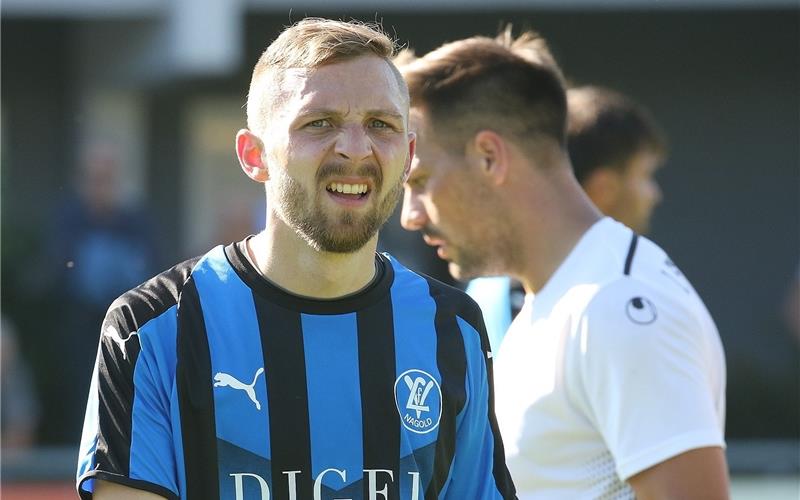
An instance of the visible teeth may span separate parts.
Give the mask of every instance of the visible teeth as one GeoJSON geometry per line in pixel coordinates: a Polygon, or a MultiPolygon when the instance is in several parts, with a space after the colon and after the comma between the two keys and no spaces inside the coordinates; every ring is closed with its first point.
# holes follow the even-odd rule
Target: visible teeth
{"type": "Polygon", "coordinates": [[[362,194],[367,192],[368,188],[366,184],[348,184],[336,183],[332,182],[326,187],[329,191],[347,194],[362,194]]]}

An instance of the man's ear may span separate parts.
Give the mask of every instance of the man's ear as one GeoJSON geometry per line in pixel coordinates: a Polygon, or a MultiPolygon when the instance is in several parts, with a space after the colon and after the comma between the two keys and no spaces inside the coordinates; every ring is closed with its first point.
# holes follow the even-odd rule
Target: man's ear
{"type": "Polygon", "coordinates": [[[610,208],[614,206],[620,194],[622,187],[622,179],[618,170],[610,167],[599,167],[590,172],[583,180],[582,187],[592,201],[602,212],[606,213],[610,208]]]}
{"type": "Polygon", "coordinates": [[[410,172],[411,165],[414,159],[416,148],[416,141],[417,137],[415,132],[408,132],[408,138],[409,142],[408,145],[409,149],[409,153],[404,169],[402,178],[404,183],[408,179],[410,172]]]}
{"type": "Polygon", "coordinates": [[[469,151],[479,163],[479,167],[483,173],[489,177],[492,183],[498,185],[504,182],[508,174],[510,155],[509,146],[502,136],[491,130],[481,130],[474,137],[469,151]]]}
{"type": "Polygon", "coordinates": [[[236,153],[242,169],[248,177],[257,182],[265,182],[269,179],[267,167],[262,158],[264,146],[262,142],[257,136],[247,129],[240,129],[236,136],[236,153]]]}

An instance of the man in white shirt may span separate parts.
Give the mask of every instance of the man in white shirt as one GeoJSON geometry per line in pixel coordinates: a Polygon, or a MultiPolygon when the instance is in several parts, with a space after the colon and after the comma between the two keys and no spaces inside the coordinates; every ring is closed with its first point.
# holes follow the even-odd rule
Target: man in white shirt
{"type": "MultiPolygon", "coordinates": [[[[613,90],[597,86],[581,86],[568,89],[567,146],[574,174],[594,205],[604,214],[624,224],[640,234],[646,234],[649,230],[654,209],[661,202],[662,193],[654,176],[666,158],[666,140],[658,125],[647,109],[625,96],[613,90]]],[[[476,278],[469,283],[467,291],[480,306],[483,312],[492,348],[497,350],[512,320],[522,307],[524,291],[518,282],[503,276],[476,278]]],[[[553,68],[558,68],[545,44],[541,42],[532,47],[516,45],[514,52],[527,57],[541,53],[553,68]]],[[[500,42],[509,44],[505,38],[497,38],[500,42]]]]}
{"type": "Polygon", "coordinates": [[[515,53],[511,47],[488,38],[477,37],[449,43],[402,68],[412,99],[412,127],[418,134],[416,155],[406,185],[402,219],[405,229],[422,231],[427,243],[437,247],[438,255],[449,262],[449,271],[458,279],[505,274],[521,281],[528,295],[496,359],[496,412],[506,448],[507,462],[521,498],[728,498],[728,480],[724,449],[725,366],[721,343],[713,320],[688,281],[660,248],[622,224],[603,217],[574,177],[566,147],[566,95],[557,71],[515,53]]]}

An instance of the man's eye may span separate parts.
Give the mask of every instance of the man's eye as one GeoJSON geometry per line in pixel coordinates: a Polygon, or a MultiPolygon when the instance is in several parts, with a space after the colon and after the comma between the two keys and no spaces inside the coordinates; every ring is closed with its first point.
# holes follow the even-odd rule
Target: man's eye
{"type": "Polygon", "coordinates": [[[371,119],[370,126],[373,128],[390,128],[389,124],[381,120],[377,119],[373,119],[372,121],[371,119]]]}
{"type": "Polygon", "coordinates": [[[415,177],[411,178],[406,181],[406,186],[413,190],[420,190],[424,189],[427,179],[426,177],[423,177],[415,177]]]}
{"type": "Polygon", "coordinates": [[[307,126],[313,128],[320,128],[329,127],[331,126],[330,122],[326,119],[317,119],[319,120],[315,120],[308,123],[307,126]]]}

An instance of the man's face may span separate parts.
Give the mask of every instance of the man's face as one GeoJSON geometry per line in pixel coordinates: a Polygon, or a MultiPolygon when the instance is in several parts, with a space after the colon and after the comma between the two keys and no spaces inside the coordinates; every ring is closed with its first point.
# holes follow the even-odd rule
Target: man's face
{"type": "Polygon", "coordinates": [[[625,168],[617,172],[619,185],[618,193],[614,200],[603,212],[625,224],[641,234],[648,232],[653,211],[662,198],[661,192],[655,177],[655,173],[659,167],[662,160],[660,156],[650,151],[644,150],[632,156],[625,168]]]}
{"type": "Polygon", "coordinates": [[[449,262],[449,271],[454,278],[462,280],[486,274],[502,272],[496,258],[503,255],[501,248],[504,240],[497,230],[503,226],[501,221],[495,220],[490,211],[492,194],[479,173],[478,160],[468,151],[456,152],[450,151],[434,137],[423,110],[412,109],[410,129],[417,134],[417,145],[408,180],[405,185],[401,223],[406,230],[421,230],[426,243],[437,248],[438,256],[449,262]]]}
{"type": "Polygon", "coordinates": [[[407,101],[403,90],[387,62],[376,56],[365,56],[313,69],[290,69],[285,73],[278,92],[272,97],[276,105],[261,138],[264,143],[264,158],[270,176],[267,184],[268,202],[276,215],[319,251],[350,253],[361,248],[375,236],[380,227],[392,213],[402,191],[403,177],[413,155],[414,139],[407,129],[407,101]]]}

